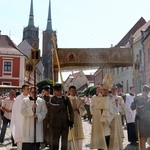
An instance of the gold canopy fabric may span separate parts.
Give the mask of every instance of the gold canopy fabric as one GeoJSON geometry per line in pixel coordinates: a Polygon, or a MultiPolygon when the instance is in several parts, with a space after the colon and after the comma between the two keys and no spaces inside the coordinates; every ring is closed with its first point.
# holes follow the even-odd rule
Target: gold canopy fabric
{"type": "MultiPolygon", "coordinates": [[[[131,49],[127,48],[116,48],[112,47],[114,48],[58,48],[57,50],[60,66],[60,67],[62,70],[66,70],[84,68],[103,67],[113,68],[118,67],[125,67],[132,66],[133,64],[133,54],[131,49]]],[[[57,61],[54,52],[54,61],[53,59],[54,68],[57,69],[58,67],[57,61]]]]}

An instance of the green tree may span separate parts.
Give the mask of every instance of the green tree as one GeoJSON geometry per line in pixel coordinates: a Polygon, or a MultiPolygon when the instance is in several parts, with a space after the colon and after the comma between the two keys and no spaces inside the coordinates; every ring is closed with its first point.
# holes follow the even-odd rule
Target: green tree
{"type": "Polygon", "coordinates": [[[91,87],[86,88],[84,91],[84,93],[87,97],[89,94],[89,90],[90,92],[91,87]]]}
{"type": "Polygon", "coordinates": [[[45,85],[49,85],[50,87],[50,94],[54,93],[53,92],[53,81],[51,79],[47,78],[37,83],[37,85],[39,93],[41,93],[43,89],[43,88],[45,85]]]}
{"type": "Polygon", "coordinates": [[[94,86],[90,87],[88,87],[85,91],[84,89],[84,93],[86,96],[91,95],[92,96],[96,94],[96,87],[94,86]]]}
{"type": "Polygon", "coordinates": [[[89,91],[89,95],[93,96],[94,95],[96,94],[96,87],[94,86],[92,87],[91,87],[89,91]]]}

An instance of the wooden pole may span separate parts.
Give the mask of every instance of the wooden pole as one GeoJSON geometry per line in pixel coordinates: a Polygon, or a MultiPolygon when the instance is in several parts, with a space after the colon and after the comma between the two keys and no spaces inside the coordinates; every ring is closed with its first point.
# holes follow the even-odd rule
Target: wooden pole
{"type": "Polygon", "coordinates": [[[139,122],[137,118],[137,129],[138,141],[138,150],[141,150],[140,137],[140,135],[139,122]]]}
{"type": "MultiPolygon", "coordinates": [[[[34,86],[35,90],[34,97],[34,104],[36,104],[37,95],[36,91],[37,93],[36,84],[36,67],[34,63],[34,86]]],[[[36,118],[34,118],[34,138],[35,150],[36,150],[36,118]]],[[[34,110],[34,117],[36,113],[36,107],[34,110]]]]}
{"type": "Polygon", "coordinates": [[[55,82],[54,67],[54,50],[52,49],[51,53],[52,51],[52,74],[53,86],[55,82]]]}
{"type": "MultiPolygon", "coordinates": [[[[138,119],[140,118],[137,118],[136,122],[137,130],[138,144],[138,150],[141,150],[140,135],[140,129],[139,124],[139,120],[138,119]]],[[[138,106],[136,106],[136,113],[138,117],[138,106]]],[[[137,104],[136,103],[136,105],[137,105],[137,104]]]]}

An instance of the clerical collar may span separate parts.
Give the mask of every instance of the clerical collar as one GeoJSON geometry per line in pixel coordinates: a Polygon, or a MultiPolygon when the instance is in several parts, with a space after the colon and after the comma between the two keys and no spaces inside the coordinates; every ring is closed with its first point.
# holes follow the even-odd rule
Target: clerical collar
{"type": "Polygon", "coordinates": [[[37,100],[37,98],[38,97],[34,98],[30,96],[29,95],[29,99],[32,101],[37,100]]]}
{"type": "Polygon", "coordinates": [[[128,93],[132,96],[134,96],[134,94],[132,93],[128,93]]]}
{"type": "Polygon", "coordinates": [[[62,96],[55,96],[58,98],[62,98],[62,96]]]}
{"type": "Polygon", "coordinates": [[[107,95],[102,95],[103,97],[107,97],[107,95]]]}

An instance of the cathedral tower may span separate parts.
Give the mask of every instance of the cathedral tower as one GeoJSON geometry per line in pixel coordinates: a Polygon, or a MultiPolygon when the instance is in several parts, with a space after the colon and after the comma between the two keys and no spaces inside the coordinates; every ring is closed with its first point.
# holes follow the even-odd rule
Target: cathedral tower
{"type": "Polygon", "coordinates": [[[28,26],[24,28],[23,33],[23,40],[21,41],[26,40],[32,47],[33,45],[34,44],[32,43],[37,42],[38,49],[39,47],[39,28],[34,26],[34,22],[33,7],[33,0],[31,0],[30,10],[29,19],[28,26]]]}
{"type": "Polygon", "coordinates": [[[43,46],[42,51],[43,49],[42,54],[42,61],[44,68],[44,78],[48,78],[52,79],[52,50],[53,46],[52,39],[52,34],[55,33],[52,29],[52,25],[51,12],[51,1],[49,0],[49,6],[48,13],[47,26],[45,31],[43,31],[43,46]]]}

